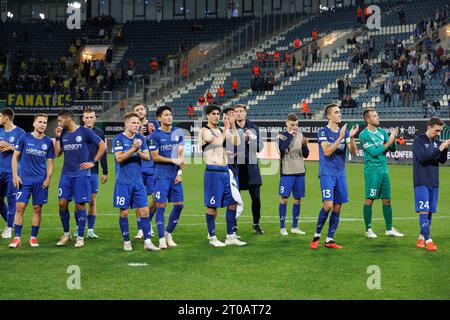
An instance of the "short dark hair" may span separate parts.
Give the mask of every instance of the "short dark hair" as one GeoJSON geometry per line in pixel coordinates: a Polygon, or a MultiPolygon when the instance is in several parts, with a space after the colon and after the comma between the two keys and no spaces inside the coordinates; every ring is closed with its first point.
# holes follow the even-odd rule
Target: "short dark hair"
{"type": "Polygon", "coordinates": [[[9,120],[13,121],[14,117],[14,112],[12,108],[4,108],[0,110],[0,114],[5,117],[8,117],[9,119],[9,120]]]}
{"type": "Polygon", "coordinates": [[[135,103],[132,107],[131,109],[133,112],[136,107],[141,105],[145,107],[143,104],[144,103],[135,103]]]}
{"type": "Polygon", "coordinates": [[[229,111],[233,111],[236,109],[232,107],[227,107],[222,110],[222,114],[225,114],[229,112],[229,111]]]}
{"type": "Polygon", "coordinates": [[[298,118],[296,114],[294,113],[289,113],[287,116],[287,120],[290,121],[298,121],[298,118]]]}
{"type": "Polygon", "coordinates": [[[126,113],[124,117],[124,122],[125,122],[129,119],[133,117],[137,117],[139,120],[139,118],[138,114],[137,114],[133,112],[128,112],[130,113],[126,113]]]}
{"type": "Polygon", "coordinates": [[[58,113],[58,117],[68,117],[72,119],[74,118],[74,114],[71,110],[65,109],[67,110],[63,110],[58,113]]]}
{"type": "Polygon", "coordinates": [[[373,108],[366,108],[363,113],[363,118],[365,122],[366,120],[369,116],[369,115],[370,112],[374,112],[377,111],[373,108]]]}
{"type": "Polygon", "coordinates": [[[325,108],[325,116],[327,116],[329,112],[332,109],[330,108],[336,107],[340,107],[337,104],[333,103],[332,104],[328,104],[325,108]]]}
{"type": "Polygon", "coordinates": [[[48,115],[41,113],[39,113],[34,116],[34,120],[35,120],[39,117],[43,117],[47,119],[48,121],[48,115]]]}
{"type": "Polygon", "coordinates": [[[83,115],[85,113],[96,113],[94,112],[96,111],[91,108],[87,108],[83,111],[83,115]]]}
{"type": "Polygon", "coordinates": [[[159,107],[156,112],[156,117],[160,117],[163,113],[164,111],[169,110],[173,115],[173,111],[172,108],[166,105],[166,106],[159,107]]]}
{"type": "Polygon", "coordinates": [[[444,124],[444,123],[440,118],[436,117],[433,117],[429,119],[427,123],[427,127],[434,127],[436,125],[443,126],[444,124]]]}
{"type": "Polygon", "coordinates": [[[220,107],[214,104],[209,104],[211,105],[208,105],[205,112],[206,112],[206,115],[208,115],[215,110],[219,111],[219,114],[221,110],[220,107]]]}

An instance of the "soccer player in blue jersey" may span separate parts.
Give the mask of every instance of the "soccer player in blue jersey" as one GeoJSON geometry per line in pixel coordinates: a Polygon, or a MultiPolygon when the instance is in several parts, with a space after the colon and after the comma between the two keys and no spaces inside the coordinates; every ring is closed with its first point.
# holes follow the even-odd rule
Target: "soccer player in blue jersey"
{"type": "MultiPolygon", "coordinates": [[[[155,214],[156,206],[153,195],[154,195],[155,181],[154,170],[155,164],[150,154],[150,160],[142,159],[141,165],[143,182],[146,188],[147,196],[150,196],[150,203],[149,207],[150,217],[150,225],[155,214]]],[[[155,130],[155,123],[157,128],[159,123],[148,121],[147,116],[147,110],[142,103],[137,103],[132,106],[132,111],[138,115],[140,122],[140,124],[138,132],[145,137],[148,145],[150,136],[155,130]]],[[[138,234],[133,238],[138,239],[143,239],[143,234],[142,229],[140,225],[140,218],[136,211],[136,216],[138,228],[138,234]]],[[[154,236],[153,231],[151,227],[151,235],[154,236]]]]}
{"type": "Polygon", "coordinates": [[[160,127],[153,132],[150,138],[149,150],[155,163],[155,173],[156,179],[154,197],[156,204],[156,223],[159,239],[159,248],[164,249],[177,246],[172,238],[172,234],[179,220],[183,207],[183,196],[182,171],[186,166],[183,156],[184,142],[184,136],[181,130],[172,126],[173,116],[172,109],[168,106],[161,106],[156,112],[157,119],[160,123],[160,127]],[[165,231],[164,232],[165,224],[164,213],[168,202],[173,202],[173,208],[165,231]]]}
{"type": "Polygon", "coordinates": [[[41,221],[42,206],[47,203],[48,197],[48,190],[50,183],[53,170],[53,159],[55,158],[53,141],[44,133],[47,127],[48,116],[44,114],[38,114],[34,116],[34,131],[22,135],[17,142],[12,159],[12,172],[14,185],[17,190],[16,203],[16,211],[14,225],[14,238],[8,247],[13,248],[18,248],[21,244],[21,232],[23,224],[23,218],[26,207],[31,196],[32,196],[33,214],[32,221],[31,236],[28,244],[32,247],[39,247],[37,236],[41,221]]]}
{"type": "Polygon", "coordinates": [[[75,247],[79,248],[84,246],[84,234],[87,217],[85,203],[90,201],[91,193],[91,174],[90,170],[102,157],[106,149],[106,145],[104,141],[91,130],[83,126],[77,125],[74,120],[74,114],[69,110],[63,110],[58,115],[58,126],[55,130],[56,137],[55,146],[55,154],[57,157],[64,153],[64,161],[58,189],[59,201],[59,212],[64,232],[57,246],[65,246],[71,238],[69,227],[70,216],[68,208],[68,203],[74,199],[76,209],[78,216],[78,235],[76,240],[75,247]],[[89,144],[96,144],[98,148],[94,157],[92,157],[89,148],[89,144]]]}
{"type": "Polygon", "coordinates": [[[131,242],[129,236],[128,211],[130,207],[136,210],[139,216],[144,238],[144,249],[149,250],[156,251],[160,249],[152,244],[151,239],[150,228],[149,211],[146,191],[142,180],[141,163],[143,159],[151,159],[145,137],[138,133],[140,122],[137,114],[133,113],[129,113],[124,116],[125,127],[125,131],[117,135],[112,142],[116,165],[115,184],[113,202],[114,207],[120,210],[119,225],[124,241],[124,251],[132,251],[131,242]]]}
{"type": "Polygon", "coordinates": [[[430,251],[437,251],[437,247],[433,242],[430,236],[430,227],[433,213],[435,213],[437,209],[439,182],[439,163],[444,164],[448,158],[448,151],[450,144],[450,139],[441,141],[438,138],[443,129],[444,123],[441,119],[434,117],[427,122],[427,131],[423,134],[417,136],[413,142],[413,171],[414,189],[415,205],[416,211],[419,215],[420,233],[417,243],[418,248],[425,248],[430,251]]]}
{"type": "Polygon", "coordinates": [[[246,245],[246,242],[240,241],[234,233],[233,229],[236,223],[236,217],[237,203],[232,194],[225,141],[229,141],[234,145],[240,145],[240,138],[235,125],[235,118],[232,116],[223,115],[223,128],[219,128],[220,108],[216,105],[209,105],[206,109],[208,124],[199,131],[199,143],[202,148],[203,154],[206,160],[206,169],[204,177],[204,203],[207,210],[206,219],[209,236],[209,243],[214,247],[223,247],[227,245],[236,245],[241,246],[246,245]],[[216,238],[215,223],[217,215],[217,207],[227,207],[226,218],[227,236],[224,244],[216,238]]]}
{"type": "Polygon", "coordinates": [[[334,242],[334,234],[338,226],[342,204],[348,202],[348,192],[346,180],[345,166],[346,154],[347,149],[351,155],[356,155],[357,148],[354,137],[360,127],[357,125],[348,132],[346,123],[339,129],[341,118],[340,108],[335,104],[331,104],[325,107],[325,114],[328,120],[328,126],[319,129],[318,133],[319,153],[319,174],[323,205],[320,211],[315,234],[311,244],[311,249],[317,249],[319,244],[322,229],[331,210],[328,234],[325,243],[325,247],[335,249],[342,249],[342,247],[334,242]]]}
{"type": "MultiPolygon", "coordinates": [[[[98,163],[95,163],[95,166],[91,170],[91,196],[90,198],[87,219],[88,228],[87,237],[91,239],[96,239],[99,237],[95,234],[94,229],[96,218],[96,198],[98,191],[99,179],[98,175],[99,167],[98,163]]],[[[92,109],[88,108],[83,111],[83,115],[82,119],[85,127],[90,129],[97,135],[106,143],[106,139],[104,133],[102,129],[95,127],[96,117],[96,112],[92,109]]],[[[103,184],[107,182],[108,178],[108,174],[107,153],[105,152],[101,158],[100,162],[102,168],[101,183],[103,184]]],[[[90,158],[94,157],[97,151],[97,145],[94,143],[88,145],[90,153],[90,158]]],[[[75,214],[74,215],[76,223],[78,223],[78,217],[76,209],[74,209],[75,214]]],[[[74,232],[73,236],[77,236],[78,232],[78,227],[74,232]]]]}
{"type": "Polygon", "coordinates": [[[306,171],[304,159],[309,156],[308,141],[299,131],[298,118],[293,112],[287,115],[286,127],[286,131],[280,133],[277,137],[277,143],[280,154],[280,177],[279,188],[280,202],[279,206],[280,228],[280,233],[283,237],[288,235],[286,228],[286,209],[289,197],[293,194],[294,201],[292,211],[293,218],[292,220],[291,233],[303,235],[306,233],[298,228],[298,221],[300,214],[301,198],[305,197],[305,177],[306,171]]]}
{"type": "Polygon", "coordinates": [[[7,239],[11,238],[16,208],[16,189],[13,183],[11,163],[12,157],[15,150],[15,146],[21,135],[25,134],[24,130],[18,127],[13,123],[14,117],[14,111],[10,108],[5,108],[0,111],[0,125],[4,127],[0,129],[0,211],[7,224],[1,235],[2,238],[7,239]],[[7,205],[5,205],[4,200],[5,196],[7,199],[7,205]]]}

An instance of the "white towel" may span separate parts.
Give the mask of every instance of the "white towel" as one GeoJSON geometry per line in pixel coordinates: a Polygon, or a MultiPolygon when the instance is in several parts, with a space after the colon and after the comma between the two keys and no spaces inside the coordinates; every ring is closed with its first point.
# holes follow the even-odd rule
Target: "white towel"
{"type": "Polygon", "coordinates": [[[238,188],[237,182],[231,169],[229,169],[230,183],[231,191],[233,199],[237,202],[236,219],[239,218],[244,209],[243,201],[238,188]]]}

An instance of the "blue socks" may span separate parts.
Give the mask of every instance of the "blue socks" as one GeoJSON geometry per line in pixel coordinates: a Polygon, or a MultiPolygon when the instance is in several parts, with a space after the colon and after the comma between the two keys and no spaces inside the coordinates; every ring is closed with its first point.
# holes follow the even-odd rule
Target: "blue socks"
{"type": "Polygon", "coordinates": [[[88,215],[87,217],[88,229],[94,229],[94,227],[96,219],[96,215],[88,215]]]}
{"type": "Polygon", "coordinates": [[[8,206],[7,215],[7,227],[8,227],[12,228],[14,224],[15,213],[16,209],[16,201],[15,196],[11,197],[8,197],[7,199],[8,203],[7,208],[8,206]]]}
{"type": "Polygon", "coordinates": [[[137,226],[138,230],[142,230],[141,222],[141,218],[140,217],[136,217],[137,226]]]}
{"type": "Polygon", "coordinates": [[[129,237],[129,229],[128,218],[125,218],[119,217],[119,224],[122,235],[125,242],[130,240],[129,237]]]}
{"type": "Polygon", "coordinates": [[[78,227],[79,215],[79,214],[77,210],[75,210],[74,215],[75,222],[78,227]]]}
{"type": "Polygon", "coordinates": [[[63,227],[64,233],[69,233],[69,225],[70,215],[68,210],[67,208],[63,210],[61,208],[59,212],[59,213],[61,221],[63,227]]]}
{"type": "Polygon", "coordinates": [[[171,215],[170,213],[168,224],[166,229],[168,233],[172,233],[174,230],[177,224],[181,214],[182,208],[183,210],[183,205],[175,205],[172,210],[171,215]]]}
{"type": "Polygon", "coordinates": [[[144,240],[150,239],[151,236],[150,231],[150,221],[149,217],[141,217],[141,224],[144,237],[144,240]]]}
{"type": "Polygon", "coordinates": [[[39,226],[32,226],[31,233],[31,237],[32,237],[36,238],[38,234],[39,228],[39,226]]]}
{"type": "Polygon", "coordinates": [[[234,233],[234,229],[236,222],[236,210],[232,210],[228,208],[227,207],[226,215],[226,219],[227,235],[231,235],[234,233]]]}
{"type": "Polygon", "coordinates": [[[206,220],[207,224],[208,232],[210,236],[211,237],[215,236],[215,216],[213,215],[206,214],[206,220]]]}
{"type": "Polygon", "coordinates": [[[292,228],[297,228],[298,226],[298,221],[300,214],[300,204],[295,204],[294,202],[292,211],[293,217],[292,224],[292,228]]]}
{"type": "Polygon", "coordinates": [[[432,213],[429,213],[428,216],[429,225],[431,226],[432,220],[432,213]]]}
{"type": "Polygon", "coordinates": [[[329,222],[329,228],[327,237],[329,238],[333,238],[334,236],[334,234],[338,226],[340,218],[340,214],[332,211],[329,222]]]}
{"type": "Polygon", "coordinates": [[[316,234],[321,234],[322,229],[328,217],[328,212],[325,211],[322,206],[322,208],[320,210],[317,225],[316,230],[316,234]]]}
{"type": "Polygon", "coordinates": [[[428,240],[430,237],[430,223],[428,214],[419,214],[419,221],[421,229],[420,233],[424,236],[425,240],[428,240]]]}
{"type": "Polygon", "coordinates": [[[20,239],[21,235],[22,225],[20,225],[14,224],[14,237],[19,237],[20,239]]]}
{"type": "Polygon", "coordinates": [[[84,237],[84,233],[86,224],[87,216],[86,210],[79,210],[78,213],[78,237],[84,237]]]}
{"type": "Polygon", "coordinates": [[[6,205],[3,200],[4,199],[1,199],[0,204],[0,215],[1,215],[5,222],[7,222],[7,210],[8,210],[6,205]]]}
{"type": "MultiPolygon", "coordinates": [[[[155,216],[156,220],[156,224],[159,238],[163,238],[164,237],[164,233],[165,225],[164,216],[165,208],[157,207],[155,216]]],[[[142,218],[141,219],[142,221],[142,218]]]]}
{"type": "Polygon", "coordinates": [[[285,228],[286,212],[286,204],[281,204],[280,202],[279,206],[279,210],[280,226],[281,229],[285,228]]]}

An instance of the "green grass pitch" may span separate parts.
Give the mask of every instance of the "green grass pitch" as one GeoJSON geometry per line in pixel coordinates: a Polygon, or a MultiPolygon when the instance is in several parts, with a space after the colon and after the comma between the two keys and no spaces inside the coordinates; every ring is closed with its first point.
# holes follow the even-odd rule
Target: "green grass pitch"
{"type": "MultiPolygon", "coordinates": [[[[191,165],[184,173],[185,206],[174,236],[178,247],[159,252],[145,252],[142,241],[133,241],[133,252],[124,252],[118,221],[118,212],[112,206],[114,180],[113,157],[109,155],[111,172],[108,183],[100,186],[98,197],[98,215],[95,230],[101,239],[85,241],[85,248],[75,249],[73,240],[68,247],[55,247],[62,232],[57,206],[57,187],[61,166],[61,159],[57,159],[48,203],[45,207],[39,236],[40,248],[28,247],[31,219],[30,207],[26,212],[21,249],[8,249],[9,240],[0,239],[0,299],[405,299],[450,299],[450,293],[450,168],[442,166],[440,177],[440,197],[438,210],[431,227],[432,238],[440,249],[436,253],[415,248],[419,228],[417,215],[414,210],[411,166],[390,166],[394,217],[394,226],[406,235],[403,239],[384,237],[384,221],[382,217],[380,200],[374,203],[374,230],[380,237],[376,239],[365,239],[362,212],[364,193],[363,165],[359,164],[347,164],[350,202],[343,207],[342,218],[335,238],[345,249],[337,251],[321,246],[314,252],[309,247],[321,205],[316,163],[307,163],[307,194],[302,203],[299,227],[308,233],[304,236],[280,236],[278,216],[278,175],[263,176],[261,225],[266,233],[262,236],[252,233],[249,192],[244,192],[245,211],[239,221],[239,233],[249,245],[241,247],[214,248],[208,245],[203,200],[203,165],[191,165]],[[66,269],[72,265],[79,266],[81,273],[81,290],[70,290],[66,285],[70,275],[66,269]],[[368,289],[368,267],[374,265],[380,268],[381,289],[368,289]],[[130,267],[129,263],[148,264],[130,267]]],[[[217,221],[217,235],[223,241],[225,237],[225,209],[220,209],[217,221]]],[[[134,212],[130,216],[130,235],[135,236],[136,226],[134,212]]],[[[290,229],[292,200],[288,204],[287,228],[290,229]]],[[[72,204],[70,226],[74,226],[72,204]]],[[[166,221],[171,209],[170,205],[166,211],[166,221]]],[[[323,235],[329,230],[326,224],[323,235]]]]}

